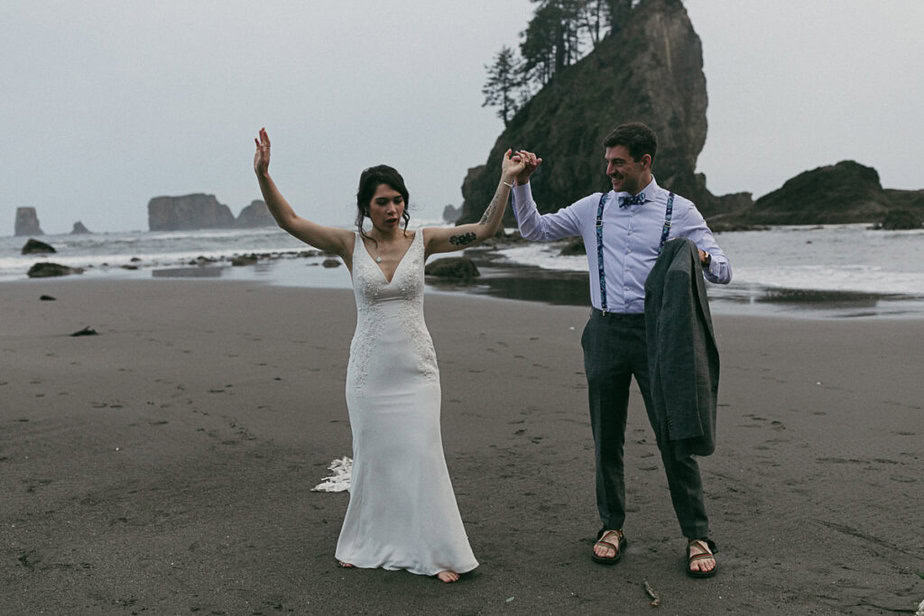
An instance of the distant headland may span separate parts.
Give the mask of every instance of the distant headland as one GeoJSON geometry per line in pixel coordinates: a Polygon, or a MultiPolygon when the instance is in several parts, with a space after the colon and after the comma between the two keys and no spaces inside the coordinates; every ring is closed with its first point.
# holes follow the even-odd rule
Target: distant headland
{"type": "Polygon", "coordinates": [[[227,205],[220,203],[214,195],[201,193],[179,196],[160,196],[152,198],[148,204],[148,223],[150,231],[166,231],[235,228],[251,228],[276,225],[266,205],[262,200],[255,200],[245,207],[236,218],[227,205]]]}

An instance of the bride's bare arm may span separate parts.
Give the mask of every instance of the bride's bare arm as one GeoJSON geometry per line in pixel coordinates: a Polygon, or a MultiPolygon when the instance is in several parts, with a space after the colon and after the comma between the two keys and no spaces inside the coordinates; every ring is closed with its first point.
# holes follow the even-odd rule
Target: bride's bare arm
{"type": "Polygon", "coordinates": [[[483,216],[479,222],[451,227],[428,228],[425,237],[427,242],[426,253],[431,254],[460,250],[480,242],[495,235],[501,227],[503,216],[514,180],[525,167],[525,163],[519,154],[514,154],[508,149],[503,156],[501,178],[495,193],[483,216]]]}
{"type": "Polygon", "coordinates": [[[321,250],[340,255],[350,265],[354,235],[351,231],[320,225],[297,215],[278,189],[269,174],[268,169],[270,158],[270,141],[265,129],[261,128],[259,138],[255,139],[256,147],[254,166],[262,194],[270,212],[280,227],[297,238],[321,250]]]}

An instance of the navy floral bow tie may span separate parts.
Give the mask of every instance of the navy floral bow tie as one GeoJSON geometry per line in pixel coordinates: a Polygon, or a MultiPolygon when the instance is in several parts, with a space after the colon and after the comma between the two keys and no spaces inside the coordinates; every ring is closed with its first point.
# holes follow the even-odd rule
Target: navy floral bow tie
{"type": "Polygon", "coordinates": [[[633,196],[623,196],[619,198],[619,208],[625,208],[632,205],[640,205],[644,203],[646,199],[644,192],[643,192],[633,196]]]}

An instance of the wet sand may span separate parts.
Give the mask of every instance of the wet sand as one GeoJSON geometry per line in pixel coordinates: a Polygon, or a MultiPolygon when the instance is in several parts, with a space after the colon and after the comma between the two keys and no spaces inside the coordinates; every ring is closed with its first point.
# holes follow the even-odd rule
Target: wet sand
{"type": "Polygon", "coordinates": [[[442,372],[444,445],[463,519],[482,567],[453,586],[402,572],[338,569],[332,556],[348,495],[311,492],[332,459],[351,454],[343,391],[348,350],[355,320],[351,291],[272,287],[250,282],[49,280],[5,283],[0,290],[0,614],[637,614],[649,611],[645,581],[660,595],[662,614],[876,614],[913,610],[923,598],[922,470],[924,319],[803,320],[717,315],[715,321],[722,361],[717,453],[701,461],[721,570],[714,580],[692,580],[683,575],[682,547],[652,435],[638,394],[631,399],[626,452],[629,548],[622,563],[608,568],[593,564],[588,555],[597,523],[593,493],[593,457],[579,340],[587,309],[439,293],[427,295],[427,316],[442,372]],[[69,337],[87,325],[99,336],[69,337]]]}

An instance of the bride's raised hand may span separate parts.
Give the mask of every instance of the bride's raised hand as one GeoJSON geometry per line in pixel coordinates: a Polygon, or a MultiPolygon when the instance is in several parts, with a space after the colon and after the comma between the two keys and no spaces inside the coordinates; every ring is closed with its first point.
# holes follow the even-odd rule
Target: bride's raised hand
{"type": "Polygon", "coordinates": [[[261,128],[259,132],[259,137],[255,138],[256,150],[254,157],[254,170],[258,176],[267,174],[270,160],[270,141],[265,128],[261,128]]]}
{"type": "Polygon", "coordinates": [[[524,157],[519,153],[514,153],[509,148],[504,154],[502,160],[502,174],[504,182],[511,181],[524,171],[526,164],[524,157]]]}

